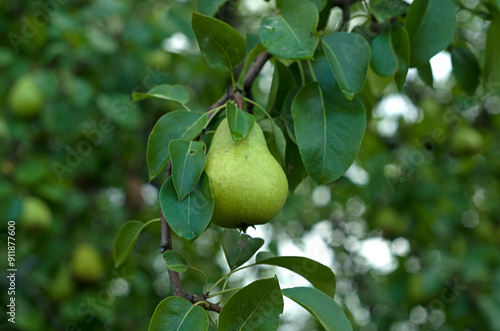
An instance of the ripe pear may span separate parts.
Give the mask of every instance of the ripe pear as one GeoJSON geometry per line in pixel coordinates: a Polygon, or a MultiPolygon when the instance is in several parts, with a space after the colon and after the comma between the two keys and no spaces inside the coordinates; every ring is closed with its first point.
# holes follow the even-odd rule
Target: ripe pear
{"type": "Polygon", "coordinates": [[[23,75],[17,79],[9,93],[8,98],[9,105],[13,113],[21,117],[27,117],[25,118],[33,117],[39,114],[44,101],[43,93],[42,92],[32,75],[23,75]]]}
{"type": "Polygon", "coordinates": [[[52,214],[50,209],[44,201],[36,197],[28,197],[23,200],[22,212],[21,210],[20,220],[21,224],[28,230],[45,230],[51,227],[52,221],[52,214]]]}
{"type": "Polygon", "coordinates": [[[92,245],[88,244],[80,244],[73,253],[71,263],[71,268],[72,272],[76,279],[82,282],[87,283],[92,283],[97,281],[104,276],[104,266],[101,257],[99,253],[92,245]]]}
{"type": "Polygon", "coordinates": [[[286,176],[279,164],[269,151],[261,127],[256,123],[244,139],[234,142],[231,136],[227,120],[225,118],[218,127],[213,137],[207,158],[205,171],[209,177],[211,189],[214,197],[214,210],[211,221],[219,226],[227,228],[239,228],[245,231],[248,226],[267,223],[272,220],[282,208],[287,198],[288,184],[286,176]]]}

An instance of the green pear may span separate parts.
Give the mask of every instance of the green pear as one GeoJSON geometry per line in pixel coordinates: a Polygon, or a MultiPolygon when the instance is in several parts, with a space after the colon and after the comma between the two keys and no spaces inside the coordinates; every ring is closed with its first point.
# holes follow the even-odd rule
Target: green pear
{"type": "Polygon", "coordinates": [[[21,210],[20,221],[23,226],[29,230],[45,230],[51,226],[52,222],[52,214],[50,209],[44,201],[36,197],[26,197],[23,201],[22,212],[21,210]]]}
{"type": "Polygon", "coordinates": [[[473,155],[480,152],[482,149],[484,144],[484,140],[480,132],[475,129],[468,126],[462,126],[452,135],[451,140],[451,146],[454,153],[460,155],[473,155]]]}
{"type": "Polygon", "coordinates": [[[65,299],[69,297],[73,294],[75,289],[74,282],[71,276],[71,272],[68,266],[65,264],[59,267],[49,286],[48,290],[48,294],[51,299],[56,300],[61,300],[65,299]]]}
{"type": "Polygon", "coordinates": [[[41,90],[35,81],[33,75],[23,75],[17,79],[9,93],[8,98],[9,105],[13,113],[21,117],[33,117],[39,114],[44,101],[43,95],[41,90]]]}
{"type": "Polygon", "coordinates": [[[99,253],[92,245],[88,244],[79,244],[73,253],[71,263],[71,268],[72,272],[76,279],[82,282],[87,283],[92,283],[97,281],[104,276],[104,266],[101,257],[99,253]]]}
{"type": "Polygon", "coordinates": [[[286,176],[279,164],[269,151],[261,128],[257,123],[243,140],[234,142],[229,129],[227,119],[223,119],[215,133],[208,153],[205,171],[209,177],[211,189],[214,197],[214,210],[212,218],[212,222],[222,227],[229,228],[239,228],[244,230],[249,226],[266,223],[272,220],[282,208],[287,198],[288,185],[286,176]]]}

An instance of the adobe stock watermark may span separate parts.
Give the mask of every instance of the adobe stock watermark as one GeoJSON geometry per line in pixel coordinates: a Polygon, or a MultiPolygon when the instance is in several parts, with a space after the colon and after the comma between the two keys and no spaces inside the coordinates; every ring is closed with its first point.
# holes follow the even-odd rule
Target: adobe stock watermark
{"type": "MultiPolygon", "coordinates": [[[[83,137],[78,141],[74,143],[69,143],[67,135],[60,135],[51,139],[49,143],[52,149],[58,151],[65,151],[64,162],[52,161],[51,166],[59,181],[63,180],[65,175],[73,172],[93,151],[93,150],[101,145],[108,135],[115,131],[116,127],[111,118],[105,117],[98,121],[92,120],[88,120],[84,122],[79,126],[78,130],[83,137]]],[[[110,112],[114,114],[113,118],[118,119],[124,119],[130,116],[131,112],[135,110],[137,106],[128,95],[123,95],[110,103],[110,112]]],[[[162,82],[161,76],[166,76],[167,73],[159,71],[158,68],[154,69],[148,66],[145,69],[147,73],[142,80],[143,85],[134,87],[133,92],[139,91],[144,92],[162,82]]]]}
{"type": "Polygon", "coordinates": [[[6,35],[15,53],[19,53],[19,47],[23,44],[28,44],[38,34],[40,29],[44,27],[49,23],[50,19],[56,16],[60,6],[69,3],[69,0],[51,0],[43,1],[38,1],[39,9],[32,14],[30,19],[25,15],[20,19],[22,23],[21,30],[16,33],[11,31],[6,35]]]}

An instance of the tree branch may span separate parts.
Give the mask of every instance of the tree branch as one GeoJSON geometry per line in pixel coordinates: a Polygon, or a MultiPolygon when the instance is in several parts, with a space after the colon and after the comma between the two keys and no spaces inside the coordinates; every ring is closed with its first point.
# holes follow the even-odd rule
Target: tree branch
{"type": "MultiPolygon", "coordinates": [[[[182,297],[193,303],[203,302],[201,305],[204,309],[214,311],[218,313],[222,310],[222,307],[206,300],[209,294],[208,292],[201,295],[195,295],[187,294],[184,290],[180,278],[179,273],[168,269],[168,273],[174,296],[182,297]]],[[[251,95],[251,89],[252,85],[265,63],[271,56],[271,54],[267,52],[262,52],[256,59],[246,74],[244,81],[244,90],[243,92],[246,96],[251,95]]],[[[171,229],[162,211],[161,214],[161,236],[160,253],[162,254],[168,250],[173,250],[171,229]]],[[[229,100],[236,100],[240,108],[243,108],[243,99],[240,91],[234,91],[229,85],[224,95],[211,106],[210,105],[209,110],[222,106],[229,100]]],[[[171,176],[171,162],[169,162],[166,167],[165,174],[165,181],[171,176]]],[[[211,113],[206,116],[210,116],[214,113],[211,113]]]]}

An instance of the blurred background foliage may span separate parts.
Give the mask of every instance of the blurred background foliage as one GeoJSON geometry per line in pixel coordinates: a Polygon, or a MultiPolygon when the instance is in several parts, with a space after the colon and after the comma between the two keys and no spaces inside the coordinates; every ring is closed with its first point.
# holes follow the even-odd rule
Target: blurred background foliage
{"type": "MultiPolygon", "coordinates": [[[[157,196],[160,179],[148,184],[145,151],[149,132],[161,114],[176,109],[176,105],[151,99],[138,105],[131,103],[131,92],[143,92],[160,83],[181,84],[190,90],[190,108],[203,112],[223,94],[230,77],[205,65],[199,53],[190,24],[192,9],[225,20],[246,35],[250,47],[258,41],[256,30],[261,17],[273,11],[273,2],[256,1],[146,0],[141,2],[112,0],[1,1],[0,39],[0,169],[1,261],[6,261],[6,221],[16,220],[17,310],[17,330],[145,330],[156,305],[171,292],[164,263],[159,252],[159,226],[151,226],[140,237],[124,267],[113,269],[112,242],[120,226],[129,219],[145,221],[159,216],[157,196]]],[[[343,305],[356,330],[500,330],[500,148],[500,97],[491,85],[481,85],[476,89],[459,84],[456,67],[453,74],[435,77],[432,89],[412,70],[401,95],[392,81],[370,74],[363,96],[370,122],[355,165],[340,179],[330,186],[317,186],[307,179],[297,188],[276,220],[249,233],[266,239],[265,249],[284,255],[302,254],[331,266],[338,277],[337,301],[343,305]]],[[[220,244],[221,230],[213,225],[191,246],[176,239],[174,246],[188,259],[188,263],[204,270],[211,282],[227,272],[220,244]]],[[[461,1],[455,45],[466,45],[481,64],[484,58],[488,9],[479,1],[461,1]]],[[[321,330],[304,312],[288,303],[280,330],[321,330]]],[[[272,79],[273,65],[267,64],[253,88],[257,101],[265,106],[272,79]]],[[[183,285],[189,293],[202,293],[205,283],[198,273],[183,274],[183,285]]],[[[232,285],[245,284],[258,276],[275,274],[275,269],[259,269],[235,278],[232,285]]],[[[432,69],[451,66],[450,53],[442,52],[432,69]]],[[[341,13],[333,9],[326,29],[335,30],[341,13]]],[[[287,274],[278,274],[286,285],[300,281],[287,274]]],[[[0,296],[5,304],[8,295],[2,290],[0,296]]]]}

